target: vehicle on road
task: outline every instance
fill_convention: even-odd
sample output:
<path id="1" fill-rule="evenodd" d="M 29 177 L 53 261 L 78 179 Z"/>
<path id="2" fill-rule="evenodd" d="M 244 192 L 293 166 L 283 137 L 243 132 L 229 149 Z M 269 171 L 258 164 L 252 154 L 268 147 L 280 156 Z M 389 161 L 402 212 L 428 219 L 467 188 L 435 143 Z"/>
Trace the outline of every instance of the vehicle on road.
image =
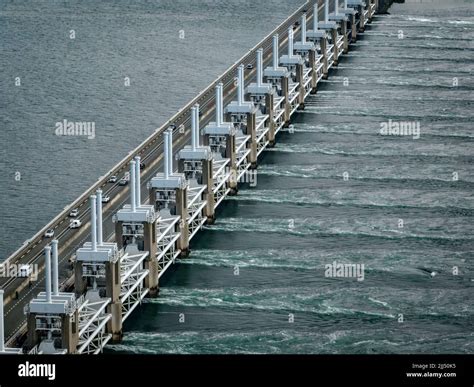
<path id="1" fill-rule="evenodd" d="M 110 197 L 109 195 L 105 195 L 103 196 L 102 197 L 102 203 L 108 203 L 110 201 Z"/>
<path id="2" fill-rule="evenodd" d="M 140 170 L 142 170 L 146 168 L 146 164 L 144 162 L 140 162 Z"/>
<path id="3" fill-rule="evenodd" d="M 128 184 L 130 179 L 130 173 L 128 172 L 126 172 L 123 177 L 119 180 L 119 184 L 120 186 L 124 186 Z"/>
<path id="4" fill-rule="evenodd" d="M 82 226 L 82 222 L 78 219 L 75 219 L 70 222 L 70 226 L 68 226 L 72 229 L 75 229 L 80 227 Z"/>
<path id="5" fill-rule="evenodd" d="M 76 208 L 72 210 L 69 214 L 70 217 L 77 217 L 79 214 L 79 210 L 80 209 Z"/>
<path id="6" fill-rule="evenodd" d="M 23 278 L 27 277 L 32 273 L 32 269 L 30 265 L 28 264 L 23 264 L 19 266 L 18 275 L 18 276 Z"/>
<path id="7" fill-rule="evenodd" d="M 118 180 L 117 176 L 114 175 L 112 176 L 108 179 L 108 183 L 116 183 Z"/>
<path id="8" fill-rule="evenodd" d="M 250 63 L 246 65 L 246 68 L 250 70 L 251 69 L 253 69 L 253 64 Z"/>
<path id="9" fill-rule="evenodd" d="M 53 229 L 49 229 L 45 232 L 44 236 L 47 238 L 52 238 L 54 235 L 54 231 Z"/>

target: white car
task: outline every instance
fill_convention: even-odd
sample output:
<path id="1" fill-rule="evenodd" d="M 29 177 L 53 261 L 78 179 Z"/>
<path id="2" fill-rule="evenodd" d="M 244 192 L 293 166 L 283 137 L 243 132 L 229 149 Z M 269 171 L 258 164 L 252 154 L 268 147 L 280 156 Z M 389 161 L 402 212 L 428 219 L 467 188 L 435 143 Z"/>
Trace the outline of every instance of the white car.
<path id="1" fill-rule="evenodd" d="M 120 179 L 118 184 L 121 186 L 124 186 L 128 184 L 128 179 L 126 179 L 125 177 Z"/>
<path id="2" fill-rule="evenodd" d="M 105 195 L 103 196 L 102 197 L 102 203 L 108 203 L 110 201 L 110 197 L 111 196 Z"/>
<path id="3" fill-rule="evenodd" d="M 70 227 L 71 229 L 75 229 L 81 227 L 82 225 L 81 221 L 79 219 L 75 219 L 70 222 Z"/>
<path id="4" fill-rule="evenodd" d="M 76 208 L 72 210 L 69 214 L 70 217 L 77 217 L 79 213 L 79 209 Z"/>
<path id="5" fill-rule="evenodd" d="M 45 238 L 52 238 L 54 235 L 54 230 L 52 229 L 48 229 L 45 233 L 45 235 L 44 233 Z"/>
<path id="6" fill-rule="evenodd" d="M 113 175 L 114 176 L 111 176 L 108 180 L 109 183 L 116 183 L 118 179 L 117 176 Z"/>
<path id="7" fill-rule="evenodd" d="M 24 277 L 28 277 L 31 274 L 32 270 L 30 265 L 26 264 L 23 264 L 19 266 L 18 276 L 24 278 Z"/>

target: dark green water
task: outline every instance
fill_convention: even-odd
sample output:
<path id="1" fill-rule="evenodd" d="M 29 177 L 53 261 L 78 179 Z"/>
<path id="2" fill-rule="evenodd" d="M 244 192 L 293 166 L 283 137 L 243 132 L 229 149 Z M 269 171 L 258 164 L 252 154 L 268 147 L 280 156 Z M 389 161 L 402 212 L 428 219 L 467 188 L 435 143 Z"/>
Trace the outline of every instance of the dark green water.
<path id="1" fill-rule="evenodd" d="M 276 148 L 266 151 L 258 169 L 258 182 L 256 188 L 244 187 L 221 208 L 216 225 L 205 229 L 194 242 L 191 258 L 176 264 L 163 280 L 160 297 L 146 302 L 126 323 L 123 344 L 111 347 L 112 351 L 140 353 L 473 353 L 473 230 L 474 144 L 473 119 L 474 19 L 472 3 L 457 3 L 449 7 L 407 4 L 394 6 L 389 16 L 378 17 L 316 95 L 308 100 L 305 111 L 294 117 L 294 131 L 280 134 Z M 364 280 L 325 277 L 325 265 L 334 262 L 364 264 Z M 420 123 L 420 136 L 381 136 L 381 124 L 390 120 Z"/>
<path id="2" fill-rule="evenodd" d="M 160 298 L 149 300 L 126 321 L 123 344 L 107 347 L 107 352 L 128 353 L 474 353 L 473 263 L 474 113 L 474 7 L 471 1 L 439 1 L 435 3 L 394 5 L 390 15 L 378 17 L 313 98 L 307 100 L 305 111 L 293 117 L 294 131 L 279 134 L 277 146 L 265 152 L 258 169 L 257 187 L 244 186 L 219 209 L 217 224 L 202 231 L 193 241 L 191 257 L 174 265 L 162 280 Z M 18 1 L 0 1 L 1 78 L 0 116 L 2 151 L 0 166 L 1 260 L 63 208 L 300 5 L 300 0 L 270 0 L 263 2 L 198 0 L 126 1 Z M 96 139 L 54 137 L 55 122 L 65 119 L 96 122 Z M 364 280 L 325 277 L 325 264 L 364 264 Z M 420 136 L 381 136 L 380 127 L 390 121 L 420 123 Z M 131 77 L 131 88 L 122 87 L 125 75 Z M 13 180 L 15 170 L 22 173 L 21 185 Z M 69 40 L 69 30 L 76 30 L 76 40 Z M 21 77 L 21 87 L 14 86 L 14 77 Z M 186 39 L 178 39 L 180 29 L 185 31 Z"/>

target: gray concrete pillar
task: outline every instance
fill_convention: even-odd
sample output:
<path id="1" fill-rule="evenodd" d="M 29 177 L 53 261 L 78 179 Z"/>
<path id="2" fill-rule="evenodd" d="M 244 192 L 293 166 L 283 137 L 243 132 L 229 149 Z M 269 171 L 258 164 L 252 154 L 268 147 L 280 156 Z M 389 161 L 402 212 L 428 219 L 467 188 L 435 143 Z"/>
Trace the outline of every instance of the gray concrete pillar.
<path id="1" fill-rule="evenodd" d="M 343 20 L 341 23 L 342 23 L 341 28 L 341 32 L 343 36 L 343 53 L 346 54 L 348 53 L 349 47 L 349 43 L 347 35 L 347 24 L 348 22 Z"/>
<path id="2" fill-rule="evenodd" d="M 118 259 L 114 262 L 108 262 L 105 264 L 106 278 L 106 296 L 111 299 L 111 303 L 107 306 L 108 312 L 112 314 L 112 318 L 107 322 L 107 332 L 112 334 L 112 342 L 117 343 L 122 340 L 122 304 L 120 300 L 121 283 L 120 276 L 120 259 Z"/>
<path id="3" fill-rule="evenodd" d="M 181 251 L 180 257 L 187 257 L 189 254 L 189 229 L 187 220 L 188 216 L 187 201 L 187 188 L 178 188 L 175 190 L 176 194 L 176 214 L 181 217 L 178 225 L 180 233 L 180 237 L 177 241 L 177 246 Z"/>
<path id="4" fill-rule="evenodd" d="M 309 53 L 309 60 L 312 71 L 311 72 L 311 94 L 316 94 L 317 90 L 317 83 L 318 77 L 316 71 L 316 51 L 314 50 L 310 50 Z"/>
<path id="5" fill-rule="evenodd" d="M 339 54 L 337 44 L 337 38 L 338 36 L 337 29 L 332 29 L 331 32 L 332 39 L 333 43 L 333 47 L 334 61 L 333 66 L 337 66 L 338 64 L 338 56 Z"/>
<path id="6" fill-rule="evenodd" d="M 155 210 L 155 211 L 159 211 L 158 205 L 156 199 L 156 193 L 157 189 L 153 187 L 150 187 L 149 190 L 149 200 L 150 204 L 154 206 Z M 118 244 L 118 241 L 117 242 Z"/>
<path id="7" fill-rule="evenodd" d="M 351 27 L 352 29 L 351 40 L 354 44 L 357 40 L 357 30 L 356 19 L 356 15 L 355 13 L 351 15 Z"/>
<path id="8" fill-rule="evenodd" d="M 298 89 L 298 94 L 299 92 L 298 99 L 298 110 L 303 110 L 304 108 L 305 94 L 304 82 L 303 73 L 303 65 L 301 64 L 297 64 L 296 67 L 296 79 L 299 84 Z"/>
<path id="9" fill-rule="evenodd" d="M 79 316 L 77 308 L 74 312 L 74 316 L 72 319 L 70 315 L 61 315 L 61 328 L 62 348 L 66 349 L 68 354 L 75 354 L 77 351 L 77 347 L 79 339 L 79 330 L 78 326 Z"/>
<path id="10" fill-rule="evenodd" d="M 247 114 L 247 121 L 246 134 L 251 136 L 250 143 L 246 143 L 250 148 L 250 152 L 248 156 L 248 162 L 250 165 L 250 169 L 257 169 L 257 147 L 256 124 L 256 112 L 252 112 Z"/>
<path id="11" fill-rule="evenodd" d="M 268 148 L 269 147 L 274 147 L 275 143 L 275 132 L 274 109 L 274 94 L 272 93 L 267 93 L 265 96 L 266 114 L 270 115 L 269 116 L 268 121 L 268 125 L 269 129 L 267 133 Z"/>
<path id="12" fill-rule="evenodd" d="M 359 21 L 360 19 L 359 26 L 359 32 L 364 32 L 365 28 L 364 24 L 365 24 L 364 8 L 361 6 L 359 6 L 359 16 L 360 14 Z"/>
<path id="13" fill-rule="evenodd" d="M 156 240 L 156 223 L 155 222 L 151 223 L 144 223 L 144 250 L 149 252 L 149 254 L 145 261 L 145 269 L 149 269 L 149 273 L 145 279 L 145 287 L 149 289 L 148 296 L 151 297 L 157 297 L 159 290 L 159 282 L 158 277 L 159 271 L 158 262 L 156 258 L 157 251 Z"/>
<path id="14" fill-rule="evenodd" d="M 27 339 L 25 343 L 26 348 L 29 350 L 38 344 L 39 338 L 38 334 L 36 330 L 36 315 L 31 313 L 29 313 L 27 317 Z"/>
<path id="15" fill-rule="evenodd" d="M 285 109 L 283 115 L 285 124 L 282 126 L 287 127 L 290 123 L 290 112 L 289 91 L 289 78 L 285 76 L 281 78 L 282 95 L 283 95 L 285 99 L 284 102 Z"/>
<path id="16" fill-rule="evenodd" d="M 83 267 L 82 262 L 76 260 L 74 264 L 74 283 L 75 293 L 78 297 L 85 293 L 87 288 L 87 284 L 86 280 L 83 276 Z"/>
<path id="17" fill-rule="evenodd" d="M 121 343 L 123 335 L 122 326 L 122 304 L 119 300 L 118 302 L 108 305 L 108 312 L 112 315 L 111 319 L 107 322 L 107 328 L 108 332 L 112 334 L 111 343 Z"/>
<path id="18" fill-rule="evenodd" d="M 238 191 L 237 173 L 236 162 L 236 154 L 235 139 L 235 135 L 226 135 L 226 148 L 225 157 L 230 159 L 229 167 L 231 173 L 231 177 L 227 184 L 230 189 L 229 195 L 236 195 Z"/>
<path id="19" fill-rule="evenodd" d="M 324 37 L 320 40 L 321 51 L 323 55 L 323 79 L 328 79 L 328 74 L 329 66 L 327 48 L 327 39 L 328 38 Z"/>
<path id="20" fill-rule="evenodd" d="M 213 160 L 211 159 L 209 160 L 202 160 L 203 183 L 206 187 L 205 196 L 206 205 L 204 209 L 204 214 L 207 219 L 206 224 L 214 224 L 215 220 L 215 200 L 213 190 L 214 186 L 213 167 Z"/>
<path id="21" fill-rule="evenodd" d="M 178 173 L 184 173 L 184 166 L 185 160 L 183 159 L 179 159 L 178 162 Z"/>
<path id="22" fill-rule="evenodd" d="M 115 240 L 117 244 L 118 250 L 123 249 L 123 233 L 122 222 L 117 221 L 116 223 L 115 221 Z"/>

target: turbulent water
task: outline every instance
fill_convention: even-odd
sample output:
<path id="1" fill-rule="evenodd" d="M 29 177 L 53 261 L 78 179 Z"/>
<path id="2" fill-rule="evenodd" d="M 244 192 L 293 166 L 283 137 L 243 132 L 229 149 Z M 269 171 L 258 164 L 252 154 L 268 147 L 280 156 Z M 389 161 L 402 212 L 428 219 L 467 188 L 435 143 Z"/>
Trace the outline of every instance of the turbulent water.
<path id="1" fill-rule="evenodd" d="M 172 266 L 161 282 L 160 298 L 146 300 L 143 306 L 126 321 L 123 344 L 108 347 L 108 351 L 135 353 L 470 353 L 474 351 L 473 316 L 473 251 L 474 176 L 473 167 L 474 16 L 472 3 L 458 2 L 448 6 L 441 3 L 393 5 L 390 15 L 379 16 L 327 80 L 321 84 L 317 95 L 307 100 L 305 111 L 293 117 L 294 129 L 280 134 L 276 148 L 266 151 L 258 169 L 256 188 L 245 186 L 219 210 L 217 224 L 206 228 L 193 240 L 191 257 Z M 334 262 L 364 265 L 363 279 L 326 277 L 325 266 Z M 390 121 L 420 123 L 419 136 L 380 135 L 381 125 Z M 186 79 L 202 86 L 223 68 L 216 65 L 205 67 L 204 81 L 194 70 Z M 148 89 L 127 97 L 127 112 L 135 109 L 139 99 L 153 98 Z M 125 115 L 117 101 L 107 103 L 107 116 Z M 153 120 L 156 112 L 145 110 L 141 125 Z M 281 19 L 297 4 L 280 5 Z M 177 70 L 154 67 L 154 75 L 164 70 L 169 78 Z M 128 54 L 116 58 L 118 67 L 129 59 Z M 121 43 L 124 50 L 134 50 L 129 41 Z M 156 56 L 160 56 L 158 42 L 152 42 Z M 182 96 L 172 103 L 174 108 L 186 99 Z M 257 39 L 247 38 L 248 47 Z M 132 139 L 137 134 L 123 132 Z M 262 12 L 249 25 L 261 19 Z"/>

